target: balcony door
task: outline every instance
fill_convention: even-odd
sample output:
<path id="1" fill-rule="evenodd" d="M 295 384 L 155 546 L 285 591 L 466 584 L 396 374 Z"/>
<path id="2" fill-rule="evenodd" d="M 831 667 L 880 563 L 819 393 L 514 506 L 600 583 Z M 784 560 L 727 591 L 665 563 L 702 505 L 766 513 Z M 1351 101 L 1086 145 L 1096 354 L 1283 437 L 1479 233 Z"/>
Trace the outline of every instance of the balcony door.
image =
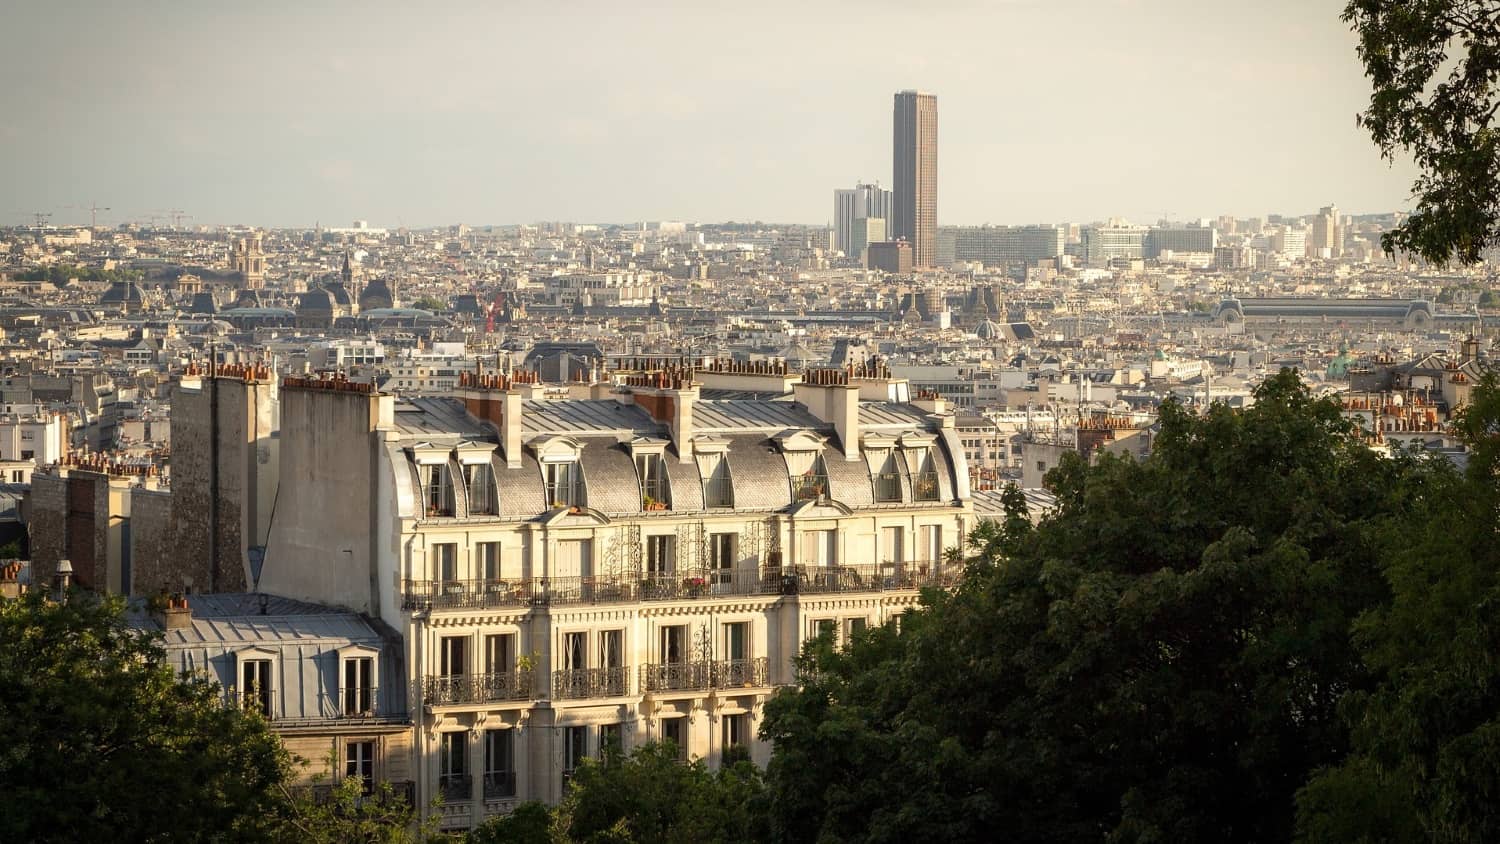
<path id="1" fill-rule="evenodd" d="M 801 540 L 801 565 L 817 568 L 826 568 L 837 564 L 836 532 L 831 530 L 811 530 L 802 532 Z"/>
<path id="2" fill-rule="evenodd" d="M 553 569 L 554 577 L 561 579 L 588 577 L 592 575 L 591 545 L 590 540 L 560 540 L 557 544 L 556 559 Z"/>

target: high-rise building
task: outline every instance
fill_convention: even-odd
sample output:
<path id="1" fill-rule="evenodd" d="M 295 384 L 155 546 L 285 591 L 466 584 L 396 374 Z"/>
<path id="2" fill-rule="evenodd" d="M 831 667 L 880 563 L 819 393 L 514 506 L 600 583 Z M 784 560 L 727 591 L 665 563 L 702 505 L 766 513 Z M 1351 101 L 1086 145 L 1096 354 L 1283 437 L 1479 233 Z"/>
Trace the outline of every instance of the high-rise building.
<path id="1" fill-rule="evenodd" d="M 1082 229 L 1079 252 L 1088 263 L 1101 263 L 1116 258 L 1143 258 L 1148 227 L 1131 225 L 1121 220 L 1111 219 L 1107 224 L 1086 226 Z"/>
<path id="2" fill-rule="evenodd" d="M 887 221 L 890 215 L 891 192 L 882 188 L 877 184 L 861 184 L 852 189 L 840 189 L 835 191 L 835 220 L 833 232 L 834 240 L 832 247 L 851 257 L 858 257 L 859 249 L 853 247 L 855 240 L 855 221 L 863 219 L 876 219 Z M 875 239 L 884 239 L 884 231 Z"/>
<path id="3" fill-rule="evenodd" d="M 1217 232 L 1214 228 L 1203 226 L 1190 226 L 1182 228 L 1170 227 L 1154 227 L 1147 233 L 1144 243 L 1144 258 L 1156 258 L 1165 252 L 1180 253 L 1212 253 L 1218 245 Z"/>
<path id="4" fill-rule="evenodd" d="M 1013 227 L 1004 226 L 956 227 L 944 227 L 939 235 L 950 234 L 954 237 L 954 259 L 958 261 L 977 261 L 993 267 L 1020 265 L 1034 265 L 1038 261 L 1056 257 L 1065 254 L 1066 235 L 1063 227 L 1054 225 L 1032 225 Z"/>
<path id="5" fill-rule="evenodd" d="M 913 264 L 918 267 L 932 267 L 936 258 L 937 232 L 937 107 L 935 95 L 911 90 L 897 92 L 894 98 L 893 177 L 891 237 L 905 240 L 912 245 Z"/>
<path id="6" fill-rule="evenodd" d="M 1307 246 L 1308 254 L 1313 257 L 1339 258 L 1342 254 L 1344 237 L 1342 221 L 1336 206 L 1331 205 L 1320 209 L 1319 214 L 1313 217 L 1308 231 Z"/>
<path id="7" fill-rule="evenodd" d="M 846 253 L 849 257 L 858 259 L 864 264 L 864 253 L 869 244 L 886 240 L 888 224 L 886 219 L 881 217 L 857 218 L 854 222 L 851 243 Z"/>

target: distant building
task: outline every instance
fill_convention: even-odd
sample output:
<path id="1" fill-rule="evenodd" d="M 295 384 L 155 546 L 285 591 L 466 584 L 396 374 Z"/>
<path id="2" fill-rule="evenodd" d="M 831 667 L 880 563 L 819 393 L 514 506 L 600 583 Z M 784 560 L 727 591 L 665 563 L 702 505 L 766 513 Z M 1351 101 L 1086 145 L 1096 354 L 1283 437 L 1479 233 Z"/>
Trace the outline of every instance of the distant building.
<path id="1" fill-rule="evenodd" d="M 888 222 L 885 218 L 875 217 L 868 217 L 854 220 L 850 250 L 846 254 L 863 262 L 865 251 L 871 243 L 881 242 L 887 240 Z"/>
<path id="2" fill-rule="evenodd" d="M 913 269 L 914 258 L 911 244 L 904 240 L 895 240 L 872 243 L 867 247 L 867 265 L 869 269 L 876 269 L 895 274 L 910 274 Z"/>
<path id="3" fill-rule="evenodd" d="M 1308 257 L 1329 258 L 1339 258 L 1343 255 L 1344 232 L 1342 221 L 1336 206 L 1331 205 L 1320 209 L 1319 214 L 1314 216 L 1308 229 L 1306 244 Z"/>
<path id="4" fill-rule="evenodd" d="M 891 236 L 896 239 L 905 238 L 912 246 L 912 259 L 915 266 L 930 267 L 936 264 L 937 218 L 937 151 L 938 131 L 936 95 L 912 90 L 897 92 L 894 103 L 893 178 Z"/>
<path id="5" fill-rule="evenodd" d="M 265 274 L 265 257 L 262 245 L 262 233 L 257 232 L 238 240 L 231 247 L 230 266 L 231 271 L 240 273 L 243 289 L 258 290 L 264 288 Z"/>
<path id="6" fill-rule="evenodd" d="M 1111 221 L 1107 224 L 1088 226 L 1082 228 L 1080 244 L 1081 257 L 1090 264 L 1104 263 L 1116 258 L 1137 259 L 1145 257 L 1145 241 L 1148 230 L 1145 226 L 1134 226 L 1118 221 Z"/>
<path id="7" fill-rule="evenodd" d="M 1218 244 L 1216 230 L 1208 227 L 1193 227 L 1177 228 L 1153 227 L 1148 231 L 1144 244 L 1144 258 L 1155 258 L 1166 252 L 1177 253 L 1213 253 Z"/>
<path id="8" fill-rule="evenodd" d="M 954 246 L 953 260 L 962 262 L 969 261 L 982 263 L 987 266 L 1000 267 L 1019 265 L 1034 265 L 1037 261 L 1055 258 L 1065 253 L 1065 229 L 1054 225 L 1012 226 L 944 227 L 939 234 L 952 234 Z"/>
<path id="9" fill-rule="evenodd" d="M 864 246 L 872 240 L 883 240 L 885 236 L 885 222 L 890 216 L 891 192 L 881 188 L 876 184 L 861 184 L 852 189 L 840 189 L 835 191 L 835 211 L 832 248 L 843 252 L 846 256 L 857 258 Z M 873 238 L 866 236 L 862 242 L 856 237 L 856 225 L 873 219 L 879 220 L 880 236 Z"/>

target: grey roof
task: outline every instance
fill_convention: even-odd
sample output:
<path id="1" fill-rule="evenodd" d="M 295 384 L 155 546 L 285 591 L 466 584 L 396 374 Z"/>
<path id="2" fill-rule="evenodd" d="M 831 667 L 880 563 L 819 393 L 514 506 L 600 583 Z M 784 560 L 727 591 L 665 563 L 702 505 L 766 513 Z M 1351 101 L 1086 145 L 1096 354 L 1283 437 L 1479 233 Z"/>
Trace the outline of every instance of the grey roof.
<path id="1" fill-rule="evenodd" d="M 328 641 L 378 643 L 381 637 L 362 617 L 353 612 L 276 596 L 248 593 L 196 594 L 186 596 L 194 618 L 191 626 L 164 632 L 167 646 L 218 643 L 233 645 L 248 645 L 271 642 L 299 642 Z M 137 601 L 132 625 L 145 629 L 163 629 L 157 620 L 144 612 L 144 601 Z M 260 612 L 262 598 L 266 602 L 265 613 Z"/>
<path id="2" fill-rule="evenodd" d="M 664 427 L 654 420 L 640 407 L 610 400 L 526 401 L 523 406 L 522 427 L 525 434 L 571 434 L 575 435 L 626 434 L 660 434 Z"/>
<path id="3" fill-rule="evenodd" d="M 641 495 L 632 457 L 613 440 L 597 438 L 584 439 L 581 457 L 582 470 L 586 486 L 586 499 L 589 506 L 609 514 L 633 514 L 641 511 Z"/>
<path id="4" fill-rule="evenodd" d="M 397 401 L 394 416 L 395 427 L 404 439 L 455 442 L 464 439 L 495 441 L 493 431 L 468 414 L 461 402 L 453 398 L 441 397 L 414 397 L 404 401 Z"/>
<path id="5" fill-rule="evenodd" d="M 824 446 L 822 455 L 829 481 L 829 497 L 850 506 L 868 506 L 873 504 L 873 491 L 869 471 L 864 459 L 852 461 L 846 460 L 842 450 L 830 443 Z"/>
<path id="6" fill-rule="evenodd" d="M 728 457 L 735 508 L 750 510 L 776 510 L 791 504 L 789 472 L 785 461 L 767 437 L 753 435 L 737 435 L 729 437 Z"/>
<path id="7" fill-rule="evenodd" d="M 826 430 L 831 427 L 814 416 L 799 404 L 788 402 L 775 402 L 740 400 L 725 401 L 701 401 L 694 405 L 693 420 L 695 431 L 703 432 L 759 430 L 771 433 L 790 428 L 803 428 L 813 430 Z"/>
<path id="8" fill-rule="evenodd" d="M 882 427 L 925 428 L 928 422 L 927 412 L 913 405 L 901 403 L 885 402 L 860 402 L 859 419 L 861 429 Z"/>
<path id="9" fill-rule="evenodd" d="M 531 517 L 546 511 L 548 507 L 545 497 L 540 465 L 530 453 L 523 453 L 520 467 L 507 469 L 505 460 L 497 455 L 493 462 L 500 506 L 500 514 L 506 516 L 522 516 Z"/>
<path id="10" fill-rule="evenodd" d="M 665 465 L 671 499 L 671 505 L 674 510 L 698 510 L 703 508 L 703 491 L 701 478 L 695 461 L 690 461 L 685 463 L 680 461 L 677 454 L 669 450 L 663 457 Z"/>

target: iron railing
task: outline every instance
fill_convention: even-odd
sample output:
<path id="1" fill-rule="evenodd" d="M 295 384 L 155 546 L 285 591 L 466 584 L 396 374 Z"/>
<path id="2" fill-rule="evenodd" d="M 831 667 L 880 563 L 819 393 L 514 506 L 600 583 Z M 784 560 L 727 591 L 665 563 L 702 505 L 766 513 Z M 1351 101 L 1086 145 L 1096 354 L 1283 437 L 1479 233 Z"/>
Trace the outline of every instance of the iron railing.
<path id="1" fill-rule="evenodd" d="M 734 507 L 734 497 L 732 484 L 729 479 L 714 478 L 704 482 L 704 506 L 708 508 Z"/>
<path id="2" fill-rule="evenodd" d="M 445 705 L 533 699 L 535 695 L 533 675 L 530 671 L 511 672 L 464 675 L 443 675 L 426 677 L 423 682 L 423 699 L 430 705 Z"/>
<path id="3" fill-rule="evenodd" d="M 940 488 L 937 472 L 924 472 L 912 475 L 913 501 L 940 501 Z"/>
<path id="4" fill-rule="evenodd" d="M 768 660 L 764 657 L 751 659 L 646 664 L 640 671 L 643 692 L 654 692 L 755 687 L 767 685 Z"/>
<path id="5" fill-rule="evenodd" d="M 450 609 L 509 606 L 528 606 L 534 599 L 535 581 L 528 579 L 500 579 L 492 580 L 403 580 L 403 610 Z"/>
<path id="6" fill-rule="evenodd" d="M 374 716 L 378 699 L 378 689 L 374 686 L 357 686 L 341 689 L 338 699 L 339 707 L 335 717 L 344 718 L 368 718 Z"/>
<path id="7" fill-rule="evenodd" d="M 483 776 L 483 798 L 488 799 L 508 798 L 516 796 L 516 773 L 512 771 L 489 772 Z"/>
<path id="8" fill-rule="evenodd" d="M 900 473 L 875 473 L 872 477 L 874 488 L 874 500 L 878 503 L 900 503 L 902 499 L 902 493 L 900 477 Z"/>
<path id="9" fill-rule="evenodd" d="M 448 803 L 472 800 L 472 777 L 468 775 L 440 775 L 438 786 L 444 801 Z"/>
<path id="10" fill-rule="evenodd" d="M 377 784 L 364 784 L 360 801 L 372 799 L 382 804 L 393 801 L 401 801 L 410 806 L 415 806 L 415 781 L 383 781 Z M 294 794 L 306 795 L 313 803 L 321 805 L 329 803 L 338 787 L 338 783 L 318 783 L 313 785 L 293 786 L 288 789 Z M 389 786 L 389 792 L 385 791 L 384 786 Z"/>
<path id="11" fill-rule="evenodd" d="M 553 680 L 552 699 L 581 699 L 622 696 L 630 694 L 629 671 L 627 667 L 618 666 L 607 668 L 569 669 L 552 671 Z"/>
<path id="12" fill-rule="evenodd" d="M 792 484 L 793 499 L 797 501 L 817 500 L 827 494 L 829 488 L 827 476 L 809 473 L 793 476 L 791 480 Z"/>
<path id="13" fill-rule="evenodd" d="M 666 510 L 670 508 L 667 484 L 664 478 L 656 477 L 648 477 L 642 483 L 642 510 L 648 509 Z"/>

